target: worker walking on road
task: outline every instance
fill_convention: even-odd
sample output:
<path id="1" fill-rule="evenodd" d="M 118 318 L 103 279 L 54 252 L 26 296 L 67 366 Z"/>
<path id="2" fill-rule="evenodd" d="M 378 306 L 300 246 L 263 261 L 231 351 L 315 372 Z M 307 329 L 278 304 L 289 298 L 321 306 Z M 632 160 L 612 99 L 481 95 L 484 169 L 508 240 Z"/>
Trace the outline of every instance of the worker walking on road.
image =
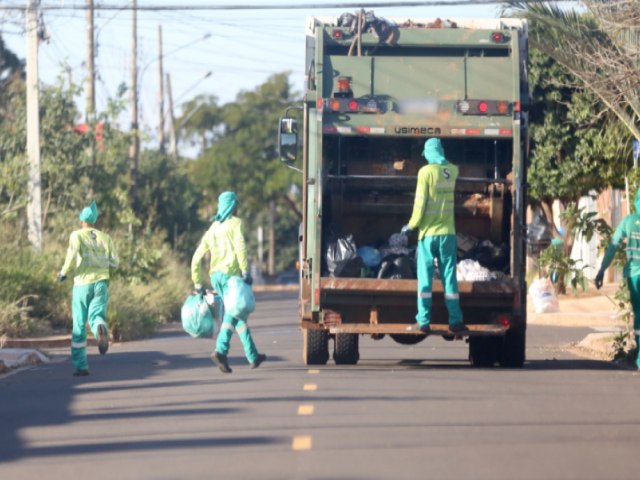
<path id="1" fill-rule="evenodd" d="M 440 138 L 431 138 L 424 143 L 423 155 L 428 164 L 419 170 L 413 212 L 408 224 L 403 227 L 401 233 L 408 235 L 411 230 L 418 229 L 417 261 L 418 289 L 417 308 L 417 328 L 424 333 L 430 333 L 432 294 L 432 282 L 434 271 L 434 261 L 437 261 L 444 287 L 445 302 L 449 315 L 449 330 L 454 333 L 461 333 L 466 331 L 459 302 L 459 293 L 456 273 L 457 243 L 455 230 L 454 203 L 455 182 L 458 176 L 458 168 L 446 160 Z"/>
<path id="2" fill-rule="evenodd" d="M 218 199 L 218 209 L 212 225 L 203 237 L 192 258 L 191 269 L 192 277 L 196 290 L 203 291 L 201 272 L 201 261 L 206 253 L 210 253 L 210 267 L 209 271 L 212 287 L 220 295 L 224 297 L 227 287 L 227 281 L 230 276 L 240 276 L 248 285 L 252 284 L 241 220 L 234 215 L 238 204 L 237 198 L 234 192 L 223 192 Z M 258 353 L 250 332 L 246 319 L 235 318 L 225 312 L 222 324 L 217 338 L 215 351 L 212 355 L 212 359 L 223 373 L 232 373 L 227 357 L 233 332 L 237 330 L 244 349 L 245 355 L 252 368 L 256 368 L 266 359 L 266 355 Z"/>
<path id="3" fill-rule="evenodd" d="M 110 269 L 118 267 L 118 259 L 112 240 L 109 235 L 95 228 L 98 217 L 97 203 L 93 201 L 90 206 L 83 209 L 79 216 L 81 228 L 71 233 L 65 262 L 58 275 L 58 281 L 64 281 L 70 269 L 75 270 L 72 304 L 73 325 L 71 351 L 72 361 L 76 369 L 73 376 L 85 376 L 89 374 L 86 350 L 86 323 L 88 322 L 92 333 L 97 340 L 100 354 L 105 354 L 109 346 L 109 337 L 107 320 L 108 288 Z"/>
<path id="4" fill-rule="evenodd" d="M 623 276 L 627 280 L 634 317 L 633 327 L 636 344 L 639 348 L 639 353 L 636 359 L 636 367 L 640 370 L 640 188 L 635 199 L 635 213 L 625 216 L 616 229 L 606 250 L 599 270 L 595 278 L 595 284 L 597 289 L 601 288 L 603 284 L 604 273 L 613 260 L 618 249 L 624 246 L 627 260 L 623 269 Z M 627 245 L 622 245 L 625 240 Z"/>

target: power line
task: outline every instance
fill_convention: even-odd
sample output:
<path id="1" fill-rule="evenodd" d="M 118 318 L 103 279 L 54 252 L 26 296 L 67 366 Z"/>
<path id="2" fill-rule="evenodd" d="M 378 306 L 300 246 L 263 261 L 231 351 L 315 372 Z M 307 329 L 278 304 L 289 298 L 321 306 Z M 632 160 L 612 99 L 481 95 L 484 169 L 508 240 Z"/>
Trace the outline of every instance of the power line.
<path id="1" fill-rule="evenodd" d="M 255 5 L 129 5 L 126 6 L 101 4 L 94 6 L 94 10 L 125 10 L 148 11 L 213 11 L 236 10 L 282 10 L 356 8 L 369 8 L 420 7 L 449 6 L 472 6 L 505 4 L 510 2 L 495 0 L 434 0 L 430 1 L 410 1 L 374 3 L 366 2 L 350 2 L 327 4 L 277 4 Z M 78 10 L 82 11 L 87 9 L 87 5 L 41 5 L 38 9 L 43 11 L 64 10 Z M 2 5 L 0 10 L 24 10 L 24 7 Z M 540 3 L 539 0 L 521 0 L 521 3 Z M 579 0 L 561 0 L 565 3 L 574 3 Z"/>

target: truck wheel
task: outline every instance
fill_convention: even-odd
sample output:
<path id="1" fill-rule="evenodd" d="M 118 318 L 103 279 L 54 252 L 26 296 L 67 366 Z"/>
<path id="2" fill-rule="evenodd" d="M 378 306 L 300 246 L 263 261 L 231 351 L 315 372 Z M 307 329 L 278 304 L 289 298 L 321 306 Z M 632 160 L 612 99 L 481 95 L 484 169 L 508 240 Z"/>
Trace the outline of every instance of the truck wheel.
<path id="1" fill-rule="evenodd" d="M 335 334 L 335 346 L 333 358 L 336 364 L 341 365 L 356 365 L 359 359 L 359 336 L 356 334 Z"/>
<path id="2" fill-rule="evenodd" d="M 472 365 L 478 367 L 493 367 L 497 359 L 497 354 L 498 338 L 494 337 L 473 336 L 469 338 L 469 360 Z"/>
<path id="3" fill-rule="evenodd" d="M 329 337 L 327 330 L 303 329 L 303 359 L 306 365 L 325 365 L 329 358 L 329 347 L 328 349 Z"/>
<path id="4" fill-rule="evenodd" d="M 523 330 L 507 331 L 503 340 L 499 357 L 499 362 L 502 367 L 513 368 L 522 368 L 525 360 L 525 348 L 526 344 L 525 337 L 525 331 Z"/>
<path id="5" fill-rule="evenodd" d="M 390 334 L 390 337 L 396 342 L 403 345 L 414 345 L 424 340 L 428 336 L 424 335 L 402 334 Z"/>

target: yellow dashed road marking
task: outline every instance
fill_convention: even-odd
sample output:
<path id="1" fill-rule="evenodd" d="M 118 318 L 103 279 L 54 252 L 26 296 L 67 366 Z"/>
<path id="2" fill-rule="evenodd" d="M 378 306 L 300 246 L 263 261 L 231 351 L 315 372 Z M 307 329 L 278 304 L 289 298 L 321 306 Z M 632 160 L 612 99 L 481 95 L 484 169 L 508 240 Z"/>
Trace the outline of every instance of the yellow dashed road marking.
<path id="1" fill-rule="evenodd" d="M 313 415 L 314 411 L 314 405 L 300 405 L 298 408 L 298 415 Z"/>
<path id="2" fill-rule="evenodd" d="M 293 438 L 292 446 L 292 450 L 297 451 L 310 450 L 312 446 L 312 440 L 310 436 L 297 436 Z"/>
<path id="3" fill-rule="evenodd" d="M 303 388 L 304 391 L 316 391 L 317 389 L 317 385 L 315 384 L 305 384 Z"/>

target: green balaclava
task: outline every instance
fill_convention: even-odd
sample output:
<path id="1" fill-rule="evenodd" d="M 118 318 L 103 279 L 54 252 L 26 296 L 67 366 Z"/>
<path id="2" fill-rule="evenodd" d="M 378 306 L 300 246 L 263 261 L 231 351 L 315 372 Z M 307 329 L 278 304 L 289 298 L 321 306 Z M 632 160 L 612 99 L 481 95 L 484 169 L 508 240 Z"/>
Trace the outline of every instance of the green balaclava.
<path id="1" fill-rule="evenodd" d="M 94 199 L 91 204 L 83 209 L 79 215 L 79 219 L 84 222 L 91 225 L 95 224 L 98 218 L 98 211 L 96 203 Z"/>
<path id="2" fill-rule="evenodd" d="M 222 223 L 232 216 L 236 208 L 238 203 L 237 198 L 235 192 L 224 192 L 219 196 L 218 201 L 218 208 L 217 213 L 214 218 L 215 221 Z"/>
<path id="3" fill-rule="evenodd" d="M 634 203 L 636 213 L 640 213 L 640 189 L 639 189 L 636 195 L 636 197 Z"/>
<path id="4" fill-rule="evenodd" d="M 448 163 L 444 155 L 444 151 L 441 142 L 439 138 L 431 138 L 426 141 L 424 145 L 423 156 L 429 164 L 434 164 L 443 165 Z"/>

